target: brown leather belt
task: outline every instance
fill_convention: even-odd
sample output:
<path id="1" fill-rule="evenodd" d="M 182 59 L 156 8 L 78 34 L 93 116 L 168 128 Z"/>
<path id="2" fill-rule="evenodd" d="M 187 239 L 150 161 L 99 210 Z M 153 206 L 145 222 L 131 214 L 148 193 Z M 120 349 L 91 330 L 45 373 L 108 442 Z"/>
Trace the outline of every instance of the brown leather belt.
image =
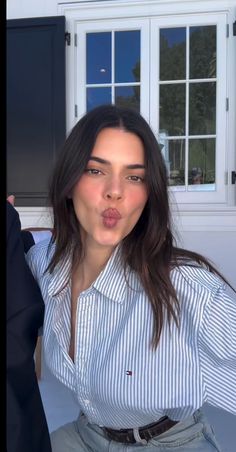
<path id="1" fill-rule="evenodd" d="M 179 421 L 173 421 L 166 416 L 164 416 L 156 422 L 137 429 L 127 429 L 115 430 L 108 428 L 103 427 L 103 430 L 106 435 L 108 439 L 122 443 L 136 443 L 137 441 L 134 436 L 134 430 L 138 430 L 138 434 L 141 440 L 146 440 L 147 442 L 152 438 L 161 434 L 165 432 L 174 426 Z"/>

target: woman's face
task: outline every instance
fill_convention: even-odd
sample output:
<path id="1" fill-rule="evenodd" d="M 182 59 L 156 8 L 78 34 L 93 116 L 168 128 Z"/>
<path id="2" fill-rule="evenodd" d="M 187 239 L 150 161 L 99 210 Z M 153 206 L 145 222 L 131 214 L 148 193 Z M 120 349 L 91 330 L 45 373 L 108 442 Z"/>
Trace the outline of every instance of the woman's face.
<path id="1" fill-rule="evenodd" d="M 127 236 L 134 227 L 142 213 L 148 198 L 147 189 L 145 179 L 144 148 L 140 139 L 134 134 L 120 129 L 110 128 L 106 128 L 99 133 L 88 163 L 84 173 L 78 182 L 74 187 L 72 193 L 72 198 L 75 211 L 78 220 L 81 226 L 81 234 L 85 247 L 104 247 L 113 249 L 123 239 Z"/>

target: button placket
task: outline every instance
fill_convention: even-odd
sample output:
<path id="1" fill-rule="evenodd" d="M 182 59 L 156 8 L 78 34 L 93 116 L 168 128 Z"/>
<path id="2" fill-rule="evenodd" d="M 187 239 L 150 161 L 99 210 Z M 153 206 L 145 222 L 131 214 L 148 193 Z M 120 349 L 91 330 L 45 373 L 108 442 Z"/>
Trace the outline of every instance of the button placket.
<path id="1" fill-rule="evenodd" d="M 91 352 L 91 343 L 93 340 L 94 331 L 93 327 L 94 311 L 94 293 L 90 288 L 90 291 L 81 293 L 78 302 L 76 322 L 76 347 L 75 345 L 76 354 L 75 361 L 76 371 L 77 389 L 78 399 L 81 405 L 85 407 L 85 411 L 93 411 L 90 398 L 88 384 L 89 360 Z"/>

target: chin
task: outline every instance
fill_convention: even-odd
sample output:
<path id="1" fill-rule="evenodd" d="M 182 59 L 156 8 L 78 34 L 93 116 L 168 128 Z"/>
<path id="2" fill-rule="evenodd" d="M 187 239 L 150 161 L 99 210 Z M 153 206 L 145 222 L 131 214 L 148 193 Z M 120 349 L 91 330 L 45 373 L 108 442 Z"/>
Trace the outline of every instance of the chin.
<path id="1" fill-rule="evenodd" d="M 113 248 L 117 246 L 121 241 L 121 240 L 114 241 L 113 239 L 113 241 L 109 240 L 111 241 L 107 240 L 108 241 L 103 240 L 105 241 L 100 241 L 98 242 L 100 246 L 109 247 Z"/>
<path id="2" fill-rule="evenodd" d="M 97 243 L 98 243 L 102 246 L 114 247 L 117 246 L 122 240 L 124 238 L 119 235 L 119 237 L 114 237 L 114 234 L 113 237 L 99 237 L 98 241 L 97 239 Z"/>

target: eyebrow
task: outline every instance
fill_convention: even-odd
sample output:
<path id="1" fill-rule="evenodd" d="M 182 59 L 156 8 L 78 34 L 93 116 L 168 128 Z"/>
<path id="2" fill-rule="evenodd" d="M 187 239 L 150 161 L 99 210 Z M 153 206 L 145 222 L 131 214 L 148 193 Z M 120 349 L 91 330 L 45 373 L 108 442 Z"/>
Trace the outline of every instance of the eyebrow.
<path id="1" fill-rule="evenodd" d="M 99 157 L 91 156 L 89 160 L 89 161 L 92 160 L 102 164 L 111 165 L 111 162 L 107 160 L 103 159 Z M 145 169 L 145 166 L 141 164 L 130 164 L 125 167 L 128 169 Z"/>

